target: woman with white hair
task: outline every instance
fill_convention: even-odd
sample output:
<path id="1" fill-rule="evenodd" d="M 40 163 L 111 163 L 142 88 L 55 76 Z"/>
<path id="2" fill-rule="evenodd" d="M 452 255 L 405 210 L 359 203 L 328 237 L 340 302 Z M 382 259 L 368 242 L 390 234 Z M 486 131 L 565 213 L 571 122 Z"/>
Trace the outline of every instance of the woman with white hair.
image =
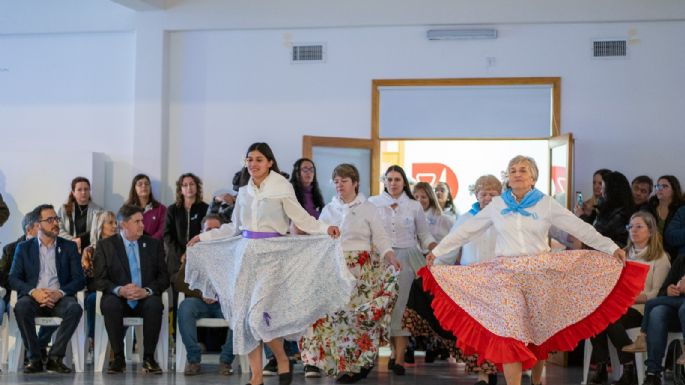
<path id="1" fill-rule="evenodd" d="M 509 163 L 507 170 L 507 189 L 471 219 L 446 236 L 427 258 L 429 268 L 419 271 L 425 285 L 435 297 L 432 305 L 439 323 L 456 336 L 458 346 L 467 353 L 477 353 L 480 360 L 487 360 L 502 366 L 507 385 L 520 385 L 522 371 L 533 367 L 532 385 L 540 385 L 544 362 L 549 352 L 572 350 L 579 340 L 587 338 L 603 330 L 609 323 L 617 320 L 634 301 L 641 289 L 647 273 L 647 267 L 631 262 L 625 263 L 625 252 L 554 200 L 534 187 L 539 173 L 536 163 L 531 157 L 516 156 Z M 497 234 L 495 253 L 499 257 L 493 260 L 468 266 L 431 266 L 436 258 L 466 244 L 489 228 L 494 228 Z M 552 253 L 547 242 L 551 225 L 570 234 L 598 251 L 582 250 Z"/>

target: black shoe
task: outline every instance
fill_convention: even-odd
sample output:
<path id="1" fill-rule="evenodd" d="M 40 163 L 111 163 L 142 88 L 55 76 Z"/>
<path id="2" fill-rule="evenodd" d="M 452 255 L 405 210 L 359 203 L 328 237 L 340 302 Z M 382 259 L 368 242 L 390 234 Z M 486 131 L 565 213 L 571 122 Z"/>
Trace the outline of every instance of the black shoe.
<path id="1" fill-rule="evenodd" d="M 110 362 L 107 371 L 108 374 L 122 373 L 125 372 L 126 367 L 126 363 L 124 358 L 122 357 L 118 357 L 111 361 Z"/>
<path id="2" fill-rule="evenodd" d="M 373 367 L 374 366 L 369 366 L 371 367 L 365 367 L 361 368 L 360 375 L 363 377 L 361 378 L 366 378 L 371 371 L 372 371 Z"/>
<path id="3" fill-rule="evenodd" d="M 319 368 L 315 366 L 309 365 L 305 365 L 304 368 L 304 374 L 305 378 L 317 378 L 321 377 L 321 372 Z"/>
<path id="4" fill-rule="evenodd" d="M 637 376 L 636 369 L 634 364 L 623 364 L 623 371 L 622 375 L 618 381 L 612 385 L 637 385 Z"/>
<path id="5" fill-rule="evenodd" d="M 437 356 L 437 353 L 433 350 L 427 350 L 425 351 L 424 362 L 427 363 L 433 363 L 435 360 Z"/>
<path id="6" fill-rule="evenodd" d="M 31 362 L 30 362 L 24 366 L 24 372 L 25 374 L 38 373 L 43 372 L 43 366 L 42 361 L 33 361 Z"/>
<path id="7" fill-rule="evenodd" d="M 142 369 L 144 373 L 155 374 L 162 374 L 162 370 L 160 366 L 158 364 L 153 357 L 148 357 L 143 359 Z"/>
<path id="8" fill-rule="evenodd" d="M 661 385 L 661 379 L 660 374 L 656 374 L 648 373 L 647 374 L 642 385 Z"/>
<path id="9" fill-rule="evenodd" d="M 336 383 L 349 384 L 355 383 L 359 381 L 363 378 L 361 374 L 359 373 L 346 373 L 336 379 Z"/>
<path id="10" fill-rule="evenodd" d="M 279 380 L 279 385 L 290 385 L 292 382 L 293 362 L 289 360 L 289 371 L 285 373 L 280 373 L 278 374 Z"/>
<path id="11" fill-rule="evenodd" d="M 603 385 L 607 384 L 608 378 L 607 364 L 602 362 L 601 363 L 597 363 L 595 371 L 592 378 L 588 382 L 588 384 Z"/>
<path id="12" fill-rule="evenodd" d="M 497 385 L 498 379 L 498 378 L 497 374 L 489 374 L 488 377 L 488 385 Z"/>
<path id="13" fill-rule="evenodd" d="M 273 356 L 267 363 L 264 367 L 262 373 L 265 376 L 274 376 L 278 374 L 278 369 L 277 360 Z"/>
<path id="14" fill-rule="evenodd" d="M 406 370 L 405 370 L 404 366 L 397 364 L 395 364 L 392 369 L 393 373 L 397 375 L 405 375 Z"/>
<path id="15" fill-rule="evenodd" d="M 396 362 L 394 358 L 389 358 L 388 363 L 388 370 L 391 371 L 392 371 L 395 365 L 395 361 Z"/>
<path id="16" fill-rule="evenodd" d="M 405 363 L 409 364 L 413 364 L 415 363 L 414 350 L 411 348 L 407 348 L 404 355 L 405 359 Z"/>
<path id="17" fill-rule="evenodd" d="M 49 358 L 46 364 L 46 370 L 49 372 L 54 372 L 58 373 L 63 374 L 71 373 L 72 371 L 70 368 L 64 365 L 61 358 Z"/>

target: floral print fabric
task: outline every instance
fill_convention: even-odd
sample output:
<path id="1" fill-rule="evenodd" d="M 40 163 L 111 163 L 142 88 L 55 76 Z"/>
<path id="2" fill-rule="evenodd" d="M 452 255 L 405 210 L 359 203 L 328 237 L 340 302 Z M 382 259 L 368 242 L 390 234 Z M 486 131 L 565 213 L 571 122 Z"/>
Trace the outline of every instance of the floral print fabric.
<path id="1" fill-rule="evenodd" d="M 378 347 L 387 342 L 392 309 L 396 301 L 398 289 L 397 272 L 394 268 L 383 263 L 377 253 L 366 251 L 344 251 L 349 270 L 357 279 L 357 284 L 353 292 L 350 303 L 342 310 L 328 315 L 312 325 L 300 342 L 301 355 L 305 364 L 319 367 L 325 374 L 333 376 L 344 373 L 357 373 L 364 367 L 373 366 L 377 355 Z"/>

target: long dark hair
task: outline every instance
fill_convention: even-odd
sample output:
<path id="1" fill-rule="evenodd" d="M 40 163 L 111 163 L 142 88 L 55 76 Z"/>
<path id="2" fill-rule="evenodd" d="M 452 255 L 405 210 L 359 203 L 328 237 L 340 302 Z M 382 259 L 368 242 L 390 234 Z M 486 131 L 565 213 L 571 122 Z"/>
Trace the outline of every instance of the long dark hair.
<path id="1" fill-rule="evenodd" d="M 128 200 L 124 203 L 128 205 L 133 205 L 140 206 L 140 200 L 136 191 L 135 187 L 138 181 L 145 179 L 148 181 L 148 184 L 151 184 L 150 178 L 144 174 L 137 174 L 133 179 L 129 193 Z M 149 204 L 150 202 L 153 208 L 157 208 L 161 203 L 155 199 L 152 190 L 150 186 Z"/>
<path id="2" fill-rule="evenodd" d="M 314 205 L 317 211 L 321 211 L 325 204 L 319 187 L 317 176 L 316 167 L 313 161 L 307 158 L 299 158 L 293 165 L 293 170 L 290 176 L 290 181 L 293 186 L 298 202 L 304 206 L 304 194 L 302 188 L 302 183 L 300 179 L 300 171 L 302 163 L 306 161 L 311 163 L 314 169 L 314 178 L 312 184 L 312 196 Z"/>
<path id="3" fill-rule="evenodd" d="M 677 177 L 670 175 L 664 175 L 657 178 L 657 182 L 662 179 L 667 180 L 671 186 L 672 192 L 672 200 L 668 208 L 670 214 L 675 212 L 679 207 L 683 205 L 684 201 L 681 185 Z M 659 203 L 656 194 L 650 198 L 649 203 L 650 206 L 656 208 Z"/>
<path id="4" fill-rule="evenodd" d="M 410 189 L 409 182 L 405 172 L 401 166 L 397 165 L 393 165 L 388 168 L 384 174 L 385 177 L 391 172 L 398 172 L 402 176 L 403 182 L 403 191 L 410 199 L 415 200 L 415 198 L 412 193 Z M 387 188 L 388 187 L 384 187 L 384 191 L 388 194 Z"/>
<path id="5" fill-rule="evenodd" d="M 78 176 L 71 181 L 71 189 L 68 196 L 66 204 L 64 206 L 67 217 L 71 217 L 74 210 L 74 208 L 77 203 L 73 193 L 74 189 L 75 191 L 76 184 L 83 182 L 87 183 L 90 189 L 91 186 L 90 181 L 86 177 Z M 92 199 L 92 193 L 89 197 L 89 203 Z"/>
<path id="6" fill-rule="evenodd" d="M 245 159 L 249 153 L 253 151 L 257 151 L 264 155 L 266 159 L 273 162 L 269 170 L 281 173 L 274 155 L 273 152 L 268 144 L 264 142 L 257 142 L 250 145 L 245 155 Z"/>
<path id="7" fill-rule="evenodd" d="M 627 178 L 621 173 L 617 171 L 613 171 L 603 175 L 604 189 L 604 199 L 598 208 L 600 213 L 600 214 L 609 215 L 611 211 L 620 207 L 626 209 L 628 214 L 632 214 L 635 210 L 632 195 L 632 190 Z"/>
<path id="8" fill-rule="evenodd" d="M 196 185 L 196 195 L 194 204 L 203 202 L 203 185 L 202 181 L 199 177 L 192 173 L 183 173 L 178 179 L 176 183 L 176 200 L 175 204 L 179 207 L 184 207 L 184 198 L 181 191 L 182 184 L 184 179 L 188 177 L 192 178 Z"/>

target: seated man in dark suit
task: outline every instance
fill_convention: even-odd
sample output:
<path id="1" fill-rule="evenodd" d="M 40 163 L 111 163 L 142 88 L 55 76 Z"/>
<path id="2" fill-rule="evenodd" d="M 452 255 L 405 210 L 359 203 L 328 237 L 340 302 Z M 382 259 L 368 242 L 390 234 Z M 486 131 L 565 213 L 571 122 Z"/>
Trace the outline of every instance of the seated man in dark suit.
<path id="1" fill-rule="evenodd" d="M 51 348 L 46 366 L 46 370 L 62 373 L 68 373 L 72 371 L 62 363 L 69 340 L 79 324 L 83 310 L 76 300 L 75 294 L 84 288 L 85 281 L 76 244 L 71 241 L 58 237 L 59 229 L 59 219 L 53 206 L 43 204 L 32 211 L 39 221 L 38 235 L 34 238 L 23 242 L 17 246 L 9 276 L 10 288 L 18 292 L 19 297 L 14 311 L 23 342 L 28 351 L 29 362 L 25 365 L 24 372 L 31 373 L 43 371 L 39 344 L 35 329 L 35 317 L 60 317 L 63 321 L 58 328 L 55 342 Z"/>
<path id="2" fill-rule="evenodd" d="M 120 235 L 103 239 L 98 242 L 94 256 L 95 284 L 97 289 L 103 291 L 101 309 L 114 358 L 109 364 L 108 373 L 120 373 L 125 370 L 123 317 L 143 317 L 143 371 L 147 373 L 161 374 L 162 370 L 154 359 L 154 355 L 161 328 L 163 309 L 161 295 L 169 285 L 169 280 L 162 243 L 158 240 L 143 234 L 143 208 L 131 205 L 123 205 L 116 216 L 121 228 Z"/>

